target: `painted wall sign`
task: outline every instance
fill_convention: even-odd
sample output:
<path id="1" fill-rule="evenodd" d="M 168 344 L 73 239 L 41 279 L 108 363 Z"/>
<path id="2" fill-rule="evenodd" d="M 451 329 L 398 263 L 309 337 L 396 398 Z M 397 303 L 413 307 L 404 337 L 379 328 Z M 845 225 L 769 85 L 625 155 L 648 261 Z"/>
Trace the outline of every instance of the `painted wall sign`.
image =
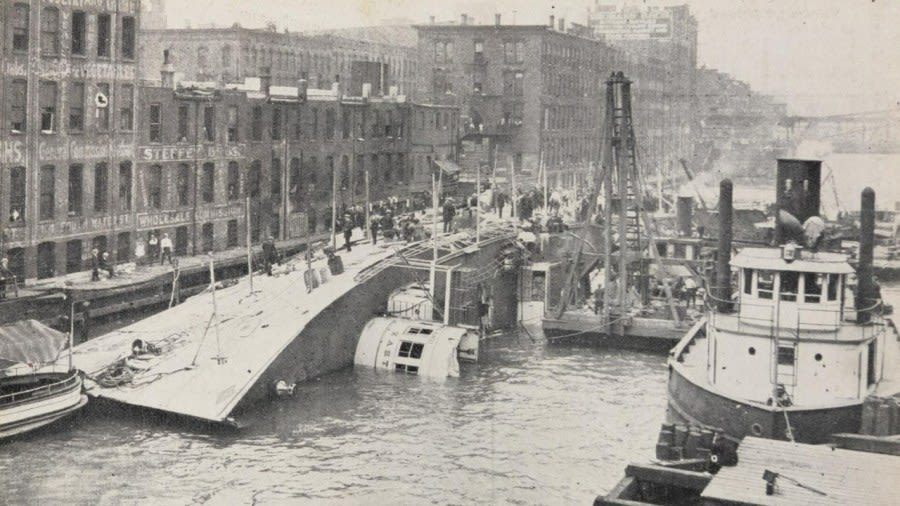
<path id="1" fill-rule="evenodd" d="M 150 213 L 137 214 L 137 229 L 157 228 L 179 225 L 186 225 L 191 223 L 191 215 L 192 211 L 188 209 L 165 211 Z M 244 209 L 242 204 L 226 204 L 210 207 L 208 206 L 197 208 L 197 224 L 217 220 L 242 218 L 245 214 Z"/>
<path id="2" fill-rule="evenodd" d="M 43 3 L 78 9 L 92 9 L 108 11 L 117 11 L 120 13 L 135 13 L 135 0 L 45 0 Z"/>
<path id="3" fill-rule="evenodd" d="M 123 228 L 128 229 L 131 222 L 130 215 L 126 214 L 120 214 L 118 215 L 112 215 L 98 216 L 87 218 L 83 217 L 51 222 L 42 222 L 38 224 L 37 233 L 39 238 L 57 238 L 95 232 L 99 232 L 116 228 Z"/>
<path id="4" fill-rule="evenodd" d="M 141 160 L 162 162 L 167 161 L 191 161 L 196 158 L 202 160 L 212 159 L 239 158 L 243 158 L 243 153 L 244 145 L 231 145 L 227 146 L 211 145 L 201 145 L 197 146 L 189 145 L 166 145 L 164 146 L 142 146 L 138 148 L 139 156 Z"/>
<path id="5" fill-rule="evenodd" d="M 70 139 L 48 138 L 41 141 L 38 150 L 38 156 L 41 161 L 70 161 L 74 162 L 109 158 L 107 157 L 130 159 L 134 157 L 135 149 L 134 144 L 122 143 L 110 145 L 108 140 L 87 140 L 82 138 Z"/>
<path id="6" fill-rule="evenodd" d="M 0 139 L 0 164 L 9 165 L 23 164 L 25 159 L 25 149 L 24 142 L 17 140 L 6 140 Z"/>
<path id="7" fill-rule="evenodd" d="M 63 60 L 50 60 L 32 59 L 30 66 L 34 73 L 43 78 L 61 80 L 65 78 L 70 79 L 81 79 L 131 81 L 135 79 L 135 66 L 131 64 L 100 62 L 87 62 Z M 23 76 L 30 75 L 29 66 L 21 59 L 4 61 L 2 68 L 5 74 L 12 76 Z"/>

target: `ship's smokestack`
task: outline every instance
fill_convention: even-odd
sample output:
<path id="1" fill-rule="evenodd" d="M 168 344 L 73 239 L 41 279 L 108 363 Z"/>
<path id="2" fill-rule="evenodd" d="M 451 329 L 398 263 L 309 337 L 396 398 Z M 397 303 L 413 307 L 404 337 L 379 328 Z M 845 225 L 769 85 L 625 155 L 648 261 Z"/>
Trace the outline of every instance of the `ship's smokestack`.
<path id="1" fill-rule="evenodd" d="M 776 244 L 780 245 L 791 240 L 803 244 L 802 230 L 792 228 L 782 219 L 781 211 L 785 211 L 797 219 L 801 225 L 810 217 L 819 215 L 820 205 L 820 193 L 821 161 L 812 160 L 781 159 L 777 161 L 776 208 L 779 214 L 776 218 L 775 237 Z"/>
<path id="2" fill-rule="evenodd" d="M 677 200 L 677 206 L 676 211 L 678 230 L 679 235 L 689 237 L 692 235 L 692 216 L 693 198 L 690 196 L 679 196 Z"/>
<path id="3" fill-rule="evenodd" d="M 857 272 L 858 284 L 855 304 L 858 311 L 857 322 L 862 323 L 868 323 L 871 319 L 871 308 L 877 303 L 877 297 L 873 275 L 873 258 L 875 214 L 875 191 L 867 186 L 861 194 L 860 231 L 859 264 Z"/>
<path id="4" fill-rule="evenodd" d="M 717 290 L 716 297 L 718 301 L 718 312 L 731 312 L 731 285 L 730 264 L 732 240 L 732 206 L 733 186 L 729 178 L 721 181 L 720 186 L 719 209 L 719 235 L 717 257 L 717 266 L 716 270 L 717 276 L 716 286 Z"/>

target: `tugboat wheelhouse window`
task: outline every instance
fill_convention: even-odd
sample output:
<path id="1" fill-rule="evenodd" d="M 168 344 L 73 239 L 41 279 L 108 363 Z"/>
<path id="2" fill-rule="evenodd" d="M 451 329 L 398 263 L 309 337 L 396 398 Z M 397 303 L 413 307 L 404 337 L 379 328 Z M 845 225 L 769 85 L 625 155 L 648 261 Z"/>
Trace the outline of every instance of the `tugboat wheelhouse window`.
<path id="1" fill-rule="evenodd" d="M 783 301 L 796 301 L 799 287 L 799 273 L 791 271 L 784 271 L 780 273 L 780 299 Z"/>
<path id="2" fill-rule="evenodd" d="M 763 270 L 757 272 L 757 287 L 758 297 L 761 299 L 772 299 L 773 297 L 775 275 L 773 271 L 761 271 Z"/>
<path id="3" fill-rule="evenodd" d="M 745 294 L 752 295 L 753 281 L 753 269 L 744 269 L 743 286 L 743 291 Z"/>
<path id="4" fill-rule="evenodd" d="M 828 274 L 827 297 L 827 301 L 838 301 L 839 285 L 839 275 L 835 274 Z"/>
<path id="5" fill-rule="evenodd" d="M 407 341 L 402 341 L 398 354 L 399 357 L 415 359 L 420 359 L 422 355 L 424 347 L 424 344 L 420 343 L 414 343 Z"/>
<path id="6" fill-rule="evenodd" d="M 826 279 L 824 275 L 816 273 L 804 273 L 804 302 L 809 303 L 820 303 L 824 283 Z"/>

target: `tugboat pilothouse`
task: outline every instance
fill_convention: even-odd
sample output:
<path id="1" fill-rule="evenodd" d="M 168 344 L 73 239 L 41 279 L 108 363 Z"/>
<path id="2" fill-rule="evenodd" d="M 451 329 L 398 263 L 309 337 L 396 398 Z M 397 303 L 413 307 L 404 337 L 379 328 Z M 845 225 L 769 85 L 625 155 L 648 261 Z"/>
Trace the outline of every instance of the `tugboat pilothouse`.
<path id="1" fill-rule="evenodd" d="M 833 433 L 860 431 L 863 403 L 868 396 L 889 397 L 900 391 L 897 373 L 900 351 L 896 326 L 882 315 L 879 289 L 872 276 L 874 192 L 866 188 L 862 200 L 862 232 L 858 269 L 853 268 L 848 254 L 818 251 L 823 226 L 818 214 L 818 162 L 779 159 L 778 247 L 742 249 L 730 262 L 730 227 L 724 222 L 730 214 L 731 182 L 723 181 L 720 214 L 723 218 L 715 294 L 706 299 L 706 317 L 673 348 L 669 361 L 668 417 L 671 422 L 686 422 L 716 429 L 738 440 L 747 435 L 809 443 L 825 443 Z M 797 194 L 790 194 L 792 179 Z"/>

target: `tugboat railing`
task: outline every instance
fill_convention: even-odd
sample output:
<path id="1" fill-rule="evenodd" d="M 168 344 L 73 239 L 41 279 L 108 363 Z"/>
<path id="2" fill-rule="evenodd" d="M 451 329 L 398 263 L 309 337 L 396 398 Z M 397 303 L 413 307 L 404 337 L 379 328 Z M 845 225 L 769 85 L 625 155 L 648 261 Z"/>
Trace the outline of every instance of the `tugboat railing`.
<path id="1" fill-rule="evenodd" d="M 789 317 L 783 306 L 780 314 L 779 321 L 775 321 L 775 301 L 771 304 L 760 304 L 738 300 L 725 301 L 707 293 L 704 302 L 709 322 L 714 329 L 761 336 L 770 336 L 776 329 L 781 333 L 788 332 L 783 337 L 802 339 L 831 340 L 837 341 L 866 340 L 883 331 L 882 317 L 883 304 L 880 300 L 868 307 L 860 309 L 834 307 L 830 308 L 820 308 L 799 306 L 791 308 Z M 874 317 L 867 323 L 856 323 L 855 314 L 867 312 Z M 721 312 L 722 303 L 727 303 L 731 311 Z"/>
<path id="2" fill-rule="evenodd" d="M 80 385 L 81 378 L 79 371 L 72 371 L 71 375 L 62 380 L 37 387 L 0 396 L 0 406 L 6 406 L 28 400 L 47 397 L 69 390 L 76 386 Z"/>

